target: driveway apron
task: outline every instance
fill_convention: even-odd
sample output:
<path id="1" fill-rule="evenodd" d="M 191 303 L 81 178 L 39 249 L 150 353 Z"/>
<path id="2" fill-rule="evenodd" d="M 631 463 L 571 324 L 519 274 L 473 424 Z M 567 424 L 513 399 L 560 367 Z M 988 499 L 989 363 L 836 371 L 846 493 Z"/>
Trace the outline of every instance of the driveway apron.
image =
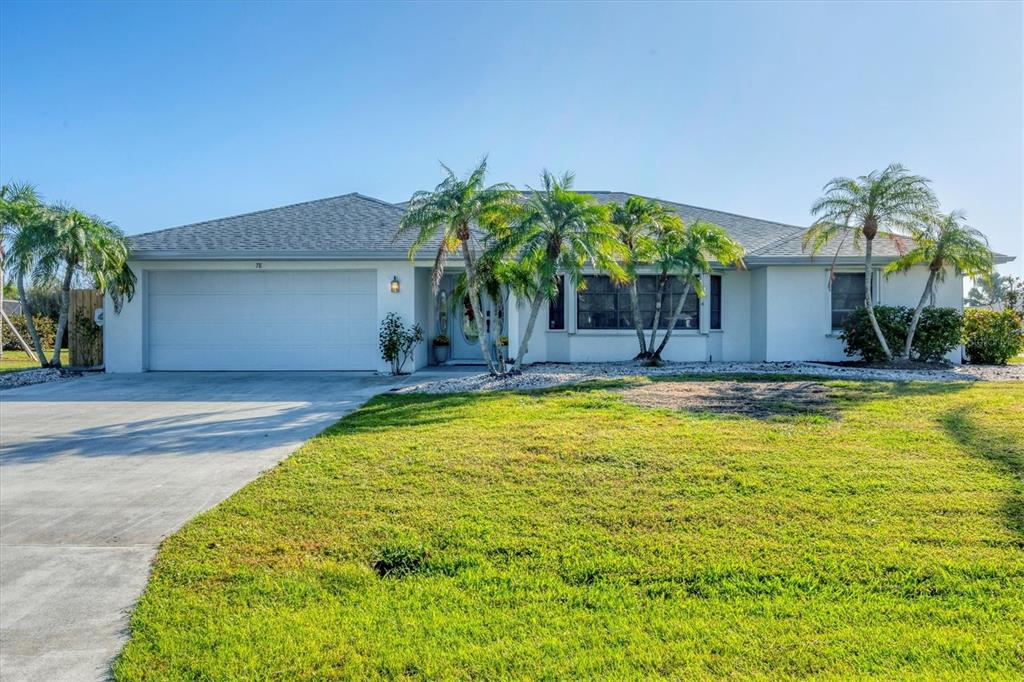
<path id="1" fill-rule="evenodd" d="M 196 514 L 211 508 L 288 455 L 303 442 L 396 382 L 369 374 L 323 372 L 247 373 L 164 373 L 96 375 L 0 392 L 0 680 L 90 680 L 107 678 L 111 661 L 124 643 L 129 612 L 143 590 L 159 542 Z"/>

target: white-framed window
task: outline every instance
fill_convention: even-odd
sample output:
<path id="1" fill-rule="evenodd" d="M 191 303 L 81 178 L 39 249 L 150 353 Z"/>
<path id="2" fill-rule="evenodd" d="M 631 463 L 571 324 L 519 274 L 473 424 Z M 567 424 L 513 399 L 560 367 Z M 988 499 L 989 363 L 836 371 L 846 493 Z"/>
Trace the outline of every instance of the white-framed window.
<path id="1" fill-rule="evenodd" d="M 835 331 L 841 330 L 848 317 L 859 307 L 863 306 L 865 297 L 865 279 L 863 270 L 830 273 L 831 281 L 829 288 L 830 302 L 830 328 Z M 876 270 L 873 274 L 872 285 L 873 302 L 877 305 L 879 301 L 879 284 Z"/>
<path id="2" fill-rule="evenodd" d="M 586 286 L 577 293 L 577 330 L 634 330 L 629 289 L 625 286 L 617 286 L 605 275 L 584 275 Z M 656 275 L 640 275 L 637 281 L 639 309 L 644 330 L 651 328 L 655 312 L 658 284 Z M 674 329 L 679 330 L 698 330 L 700 326 L 700 303 L 695 291 L 691 288 L 683 305 L 682 311 Z M 667 286 L 663 299 L 659 325 L 661 329 L 667 328 L 669 319 L 685 287 L 678 279 L 673 277 Z M 718 298 L 713 303 L 720 313 L 720 300 L 721 290 L 719 285 L 713 289 L 713 296 Z"/>

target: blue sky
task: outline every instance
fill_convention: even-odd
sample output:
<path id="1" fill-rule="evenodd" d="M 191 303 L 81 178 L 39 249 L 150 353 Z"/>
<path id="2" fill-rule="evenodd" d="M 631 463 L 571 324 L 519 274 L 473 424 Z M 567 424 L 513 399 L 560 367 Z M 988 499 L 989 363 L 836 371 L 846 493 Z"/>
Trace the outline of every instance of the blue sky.
<path id="1" fill-rule="evenodd" d="M 807 224 L 809 206 L 829 177 L 864 173 L 897 160 L 932 179 L 945 208 L 963 208 L 999 251 L 1024 255 L 1024 122 L 1022 4 L 1012 3 L 503 4 L 151 3 L 20 3 L 0 2 L 0 178 L 32 181 L 50 199 L 63 200 L 112 220 L 131 233 L 354 191 L 397 202 L 439 181 L 439 159 L 462 171 L 489 152 L 493 181 L 535 184 L 542 168 L 575 170 L 580 189 L 624 190 L 796 224 Z M 1003 271 L 1024 273 L 1021 258 Z"/>

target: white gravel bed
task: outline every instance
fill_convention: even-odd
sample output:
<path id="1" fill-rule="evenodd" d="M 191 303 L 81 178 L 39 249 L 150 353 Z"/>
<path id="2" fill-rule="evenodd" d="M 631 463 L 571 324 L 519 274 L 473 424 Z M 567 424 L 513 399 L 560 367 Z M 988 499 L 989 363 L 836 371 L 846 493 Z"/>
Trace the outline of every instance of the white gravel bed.
<path id="1" fill-rule="evenodd" d="M 0 374 L 0 390 L 8 389 L 35 384 L 60 381 L 80 376 L 80 374 L 68 372 L 53 368 L 38 368 L 7 372 Z"/>
<path id="2" fill-rule="evenodd" d="M 688 374 L 724 375 L 735 374 L 777 374 L 802 375 L 838 379 L 879 380 L 952 381 L 1024 381 L 1024 365 L 992 366 L 948 366 L 926 370 L 845 367 L 809 362 L 780 362 L 746 363 L 717 362 L 713 363 L 669 363 L 655 368 L 647 367 L 634 363 L 590 363 L 568 364 L 549 363 L 533 365 L 520 374 L 496 378 L 484 372 L 472 374 L 461 374 L 448 377 L 426 377 L 420 382 L 415 376 L 397 392 L 416 392 L 436 394 L 456 392 L 535 389 L 571 384 L 593 379 L 604 379 L 631 376 L 646 376 Z"/>

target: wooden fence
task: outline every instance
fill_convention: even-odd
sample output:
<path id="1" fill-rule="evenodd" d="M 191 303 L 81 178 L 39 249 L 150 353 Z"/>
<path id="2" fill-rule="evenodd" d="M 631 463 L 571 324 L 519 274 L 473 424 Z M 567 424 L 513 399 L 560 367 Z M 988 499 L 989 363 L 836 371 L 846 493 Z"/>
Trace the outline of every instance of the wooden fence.
<path id="1" fill-rule="evenodd" d="M 102 329 L 94 321 L 95 310 L 103 308 L 103 296 L 98 290 L 88 289 L 79 289 L 70 291 L 70 299 L 68 329 L 68 343 L 70 351 L 70 365 L 74 367 L 93 367 L 103 364 L 103 350 Z"/>

